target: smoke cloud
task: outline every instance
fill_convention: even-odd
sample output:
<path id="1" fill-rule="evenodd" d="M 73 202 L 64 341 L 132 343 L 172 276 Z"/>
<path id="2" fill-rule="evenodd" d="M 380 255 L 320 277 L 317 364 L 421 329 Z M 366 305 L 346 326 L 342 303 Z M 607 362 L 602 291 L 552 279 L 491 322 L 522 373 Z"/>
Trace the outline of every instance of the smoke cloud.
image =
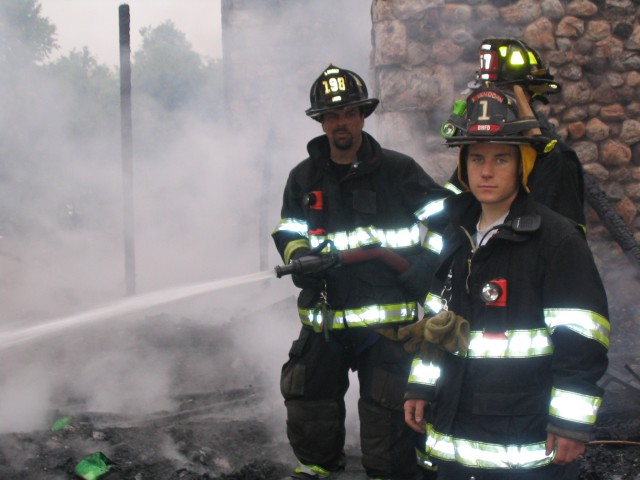
<path id="1" fill-rule="evenodd" d="M 0 77 L 3 93 L 2 130 L 13 138 L 13 153 L 3 149 L 0 230 L 0 340 L 28 328 L 35 332 L 32 339 L 0 350 L 0 433 L 47 428 L 56 415 L 73 414 L 76 410 L 141 415 L 171 409 L 180 395 L 254 385 L 267 391 L 266 409 L 280 435 L 284 435 L 284 409 L 278 386 L 279 370 L 299 329 L 295 306 L 296 289 L 288 279 L 270 279 L 224 288 L 163 305 L 141 304 L 115 316 L 96 314 L 125 301 L 119 99 L 97 106 L 77 105 L 70 86 L 49 75 L 13 71 Z M 133 96 L 134 200 L 136 291 L 139 295 L 270 270 L 281 262 L 268 233 L 278 223 L 281 197 L 288 171 L 306 156 L 305 143 L 322 132 L 318 124 L 304 115 L 311 83 L 330 62 L 368 76 L 370 45 L 370 5 L 359 0 L 333 2 L 339 13 L 328 11 L 326 2 L 312 2 L 278 14 L 280 25 L 303 25 L 311 20 L 328 34 L 321 38 L 304 38 L 273 59 L 292 89 L 281 94 L 282 104 L 267 102 L 238 124 L 206 122 L 198 113 L 180 112 L 179 128 L 168 131 L 152 101 Z M 98 131 L 79 135 L 83 125 L 76 125 L 77 111 L 96 107 Z M 76 314 L 96 318 L 48 333 L 45 328 Z M 261 74 L 249 65 L 235 65 L 235 72 L 255 81 Z M 252 45 L 263 43 L 265 32 L 255 29 Z M 303 57 L 314 67 L 302 73 L 297 66 Z M 113 42 L 119 33 L 114 25 Z"/>

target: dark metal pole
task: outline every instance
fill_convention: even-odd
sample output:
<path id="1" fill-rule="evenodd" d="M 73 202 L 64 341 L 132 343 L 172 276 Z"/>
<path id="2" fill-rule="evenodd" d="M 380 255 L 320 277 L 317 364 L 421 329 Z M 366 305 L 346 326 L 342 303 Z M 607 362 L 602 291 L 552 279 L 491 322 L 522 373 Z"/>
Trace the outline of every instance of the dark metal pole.
<path id="1" fill-rule="evenodd" d="M 126 295 L 134 295 L 136 288 L 135 281 L 135 252 L 133 212 L 133 172 L 132 149 L 131 83 L 130 42 L 130 16 L 128 4 L 121 4 L 119 8 L 120 84 L 121 124 L 121 147 L 123 182 L 124 256 L 125 264 L 125 275 Z"/>

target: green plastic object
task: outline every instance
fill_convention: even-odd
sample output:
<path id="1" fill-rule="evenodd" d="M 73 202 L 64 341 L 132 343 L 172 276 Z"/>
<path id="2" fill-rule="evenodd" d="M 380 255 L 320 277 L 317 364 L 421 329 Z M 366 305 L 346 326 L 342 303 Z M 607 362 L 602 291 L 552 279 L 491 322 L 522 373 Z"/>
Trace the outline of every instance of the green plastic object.
<path id="1" fill-rule="evenodd" d="M 97 452 L 86 457 L 75 466 L 75 473 L 82 478 L 86 480 L 95 480 L 109 471 L 111 461 L 101 452 Z"/>
<path id="2" fill-rule="evenodd" d="M 454 124 L 447 120 L 441 124 L 440 132 L 441 136 L 445 138 L 449 138 L 453 137 L 456 133 L 457 129 Z M 463 116 L 466 110 L 467 105 L 465 100 L 456 100 L 452 105 L 452 113 L 458 116 Z"/>
<path id="3" fill-rule="evenodd" d="M 52 425 L 51 427 L 51 431 L 58 431 L 63 429 L 67 426 L 71 424 L 71 418 L 67 416 L 63 416 L 55 421 Z"/>

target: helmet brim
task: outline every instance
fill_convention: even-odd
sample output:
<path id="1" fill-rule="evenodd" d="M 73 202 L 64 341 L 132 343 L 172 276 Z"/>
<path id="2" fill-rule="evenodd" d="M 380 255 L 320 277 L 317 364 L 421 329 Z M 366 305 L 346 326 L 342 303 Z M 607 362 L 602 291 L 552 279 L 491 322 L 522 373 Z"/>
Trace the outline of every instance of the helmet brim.
<path id="1" fill-rule="evenodd" d="M 543 144 L 549 144 L 550 139 L 545 136 L 541 135 L 526 136 L 524 135 L 517 136 L 511 135 L 498 135 L 494 136 L 484 135 L 472 135 L 468 136 L 460 136 L 447 139 L 443 142 L 445 145 L 452 146 L 461 146 L 478 143 L 490 143 L 513 144 L 517 145 L 524 144 L 529 144 L 533 146 Z"/>
<path id="2" fill-rule="evenodd" d="M 305 111 L 305 114 L 319 122 L 323 121 L 322 120 L 321 116 L 328 112 L 354 106 L 357 107 L 361 107 L 365 118 L 371 115 L 377 107 L 379 103 L 379 99 L 375 98 L 369 98 L 367 99 L 347 102 L 332 106 L 320 108 L 310 108 Z"/>

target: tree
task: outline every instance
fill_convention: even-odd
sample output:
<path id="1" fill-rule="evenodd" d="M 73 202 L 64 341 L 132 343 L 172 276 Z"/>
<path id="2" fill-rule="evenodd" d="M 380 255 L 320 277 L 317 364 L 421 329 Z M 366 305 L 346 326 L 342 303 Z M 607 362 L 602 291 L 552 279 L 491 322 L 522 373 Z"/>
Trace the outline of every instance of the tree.
<path id="1" fill-rule="evenodd" d="M 139 30 L 143 38 L 142 47 L 134 55 L 132 74 L 132 80 L 134 91 L 147 94 L 158 102 L 169 112 L 177 110 L 199 108 L 202 114 L 211 108 L 215 109 L 220 102 L 221 94 L 221 66 L 216 62 L 204 63 L 199 54 L 195 52 L 183 33 L 179 31 L 170 20 L 154 28 L 146 27 Z"/>
<path id="2" fill-rule="evenodd" d="M 47 59 L 54 49 L 58 48 L 56 37 L 56 27 L 46 18 L 41 17 L 41 6 L 38 0 L 3 0 L 0 4 L 0 64 L 18 65 L 42 62 Z"/>
<path id="3" fill-rule="evenodd" d="M 61 98 L 66 98 L 76 114 L 70 120 L 70 130 L 82 135 L 86 135 L 104 129 L 105 124 L 119 124 L 119 110 L 118 81 L 115 73 L 104 64 L 100 65 L 85 46 L 82 51 L 72 50 L 68 56 L 61 57 L 54 62 L 45 66 L 49 78 L 59 86 Z"/>

